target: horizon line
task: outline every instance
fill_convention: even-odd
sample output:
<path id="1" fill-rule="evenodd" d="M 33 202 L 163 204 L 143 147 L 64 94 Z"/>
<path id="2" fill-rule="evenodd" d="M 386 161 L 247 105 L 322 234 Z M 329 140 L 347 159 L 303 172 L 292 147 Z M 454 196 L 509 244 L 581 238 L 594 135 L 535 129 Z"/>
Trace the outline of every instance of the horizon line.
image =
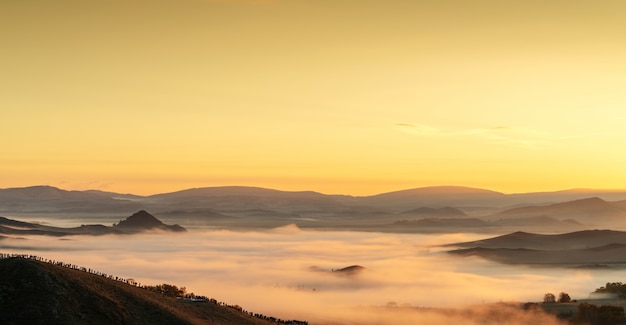
<path id="1" fill-rule="evenodd" d="M 70 192 L 83 192 L 96 191 L 113 193 L 123 195 L 130 195 L 142 197 L 147 197 L 157 195 L 173 193 L 184 191 L 197 189 L 222 188 L 250 188 L 268 190 L 291 193 L 306 192 L 311 192 L 323 195 L 335 195 L 355 197 L 368 197 L 406 191 L 425 189 L 448 188 L 467 189 L 491 192 L 506 195 L 552 193 L 576 191 L 616 192 L 626 192 L 626 188 L 596 188 L 582 187 L 568 188 L 553 190 L 541 190 L 522 192 L 503 192 L 486 188 L 461 185 L 435 185 L 414 187 L 376 193 L 368 195 L 356 195 L 341 193 L 325 193 L 311 189 L 307 190 L 285 190 L 276 188 L 259 186 L 245 185 L 230 185 L 208 186 L 191 187 L 170 191 L 159 192 L 151 194 L 143 195 L 127 192 L 121 192 L 110 190 L 94 188 L 90 188 L 82 190 L 78 189 L 69 189 L 47 184 L 40 184 L 36 185 L 22 186 L 0 188 L 0 190 L 23 189 L 41 187 L 47 187 Z"/>

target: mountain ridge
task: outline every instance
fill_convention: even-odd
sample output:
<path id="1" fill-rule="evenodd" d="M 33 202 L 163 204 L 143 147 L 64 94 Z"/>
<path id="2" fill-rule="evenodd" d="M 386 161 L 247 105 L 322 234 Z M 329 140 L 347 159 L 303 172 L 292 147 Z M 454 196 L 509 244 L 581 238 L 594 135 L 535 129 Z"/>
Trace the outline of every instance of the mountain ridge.
<path id="1" fill-rule="evenodd" d="M 400 231 L 418 232 L 423 231 L 420 223 L 400 224 L 394 223 L 399 219 L 438 218 L 477 218 L 492 222 L 491 226 L 505 228 L 524 226 L 525 220 L 533 227 L 540 226 L 543 219 L 551 224 L 544 231 L 570 229 L 580 226 L 593 227 L 611 226 L 626 228 L 626 192 L 590 192 L 581 189 L 544 194 L 506 194 L 489 190 L 458 186 L 425 187 L 366 196 L 328 195 L 312 191 L 284 191 L 255 187 L 236 186 L 195 188 L 174 192 L 144 196 L 98 191 L 68 191 L 48 186 L 37 186 L 25 188 L 0 189 L 0 215 L 19 216 L 38 218 L 45 215 L 54 218 L 99 218 L 100 222 L 116 222 L 116 216 L 132 211 L 148 210 L 161 216 L 170 224 L 184 223 L 193 226 L 205 226 L 234 228 L 272 228 L 292 224 L 304 227 L 362 230 Z M 446 231 L 451 223 L 440 223 L 439 227 Z M 569 199 L 554 204 L 554 199 Z M 501 221 L 497 219 L 515 219 L 517 221 Z M 609 198 L 619 199 L 608 203 Z"/>
<path id="2" fill-rule="evenodd" d="M 253 186 L 245 186 L 241 185 L 231 186 L 214 186 L 189 188 L 168 192 L 159 193 L 147 195 L 141 195 L 130 193 L 121 193 L 101 190 L 97 189 L 79 190 L 68 190 L 49 185 L 33 185 L 35 186 L 16 187 L 0 188 L 0 193 L 7 191 L 16 191 L 40 189 L 58 190 L 66 192 L 79 193 L 87 193 L 95 195 L 93 196 L 114 195 L 119 197 L 130 196 L 140 198 L 144 198 L 153 197 L 161 195 L 180 193 L 190 191 L 203 190 L 207 191 L 216 190 L 233 190 L 264 191 L 279 193 L 307 193 L 328 196 L 335 196 L 355 198 L 366 198 L 384 195 L 417 193 L 421 192 L 425 193 L 427 192 L 434 193 L 438 192 L 443 194 L 452 192 L 485 193 L 489 193 L 500 196 L 514 196 L 541 195 L 545 194 L 549 195 L 572 194 L 604 193 L 611 194 L 613 193 L 626 194 L 626 189 L 605 189 L 583 188 L 575 188 L 551 191 L 538 191 L 505 193 L 483 188 L 451 185 L 433 186 L 428 186 L 403 189 L 369 195 L 354 195 L 337 193 L 333 194 L 327 194 L 312 190 L 302 190 L 298 191 L 284 190 Z"/>

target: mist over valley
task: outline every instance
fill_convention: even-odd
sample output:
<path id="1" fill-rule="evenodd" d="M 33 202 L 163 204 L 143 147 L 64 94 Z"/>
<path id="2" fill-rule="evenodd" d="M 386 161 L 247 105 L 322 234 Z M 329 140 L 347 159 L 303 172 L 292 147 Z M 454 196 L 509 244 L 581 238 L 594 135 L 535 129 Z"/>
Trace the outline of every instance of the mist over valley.
<path id="1" fill-rule="evenodd" d="M 8 216 L 0 220 L 2 253 L 30 254 L 88 267 L 146 284 L 170 283 L 186 287 L 189 291 L 241 306 L 249 310 L 286 319 L 305 319 L 313 324 L 388 324 L 429 319 L 444 324 L 460 319 L 484 316 L 498 302 L 517 303 L 540 300 L 544 292 L 566 292 L 577 299 L 587 299 L 593 289 L 619 279 L 625 262 L 622 258 L 626 237 L 622 231 L 582 230 L 589 224 L 609 228 L 625 210 L 620 201 L 606 201 L 601 198 L 579 198 L 596 192 L 576 193 L 572 201 L 552 202 L 553 192 L 537 197 L 531 203 L 510 205 L 519 199 L 497 194 L 498 199 L 481 197 L 483 192 L 465 188 L 436 188 L 429 193 L 430 204 L 417 193 L 395 202 L 402 207 L 371 202 L 370 198 L 332 196 L 311 192 L 289 192 L 243 187 L 198 189 L 147 197 L 88 191 L 74 192 L 48 187 L 0 190 L 0 199 Z M 530 316 L 507 304 L 492 310 L 504 311 L 504 319 L 517 319 L 522 325 L 540 319 L 557 322 L 554 316 L 541 313 Z M 560 222 L 552 227 L 548 221 L 539 233 L 523 232 L 514 229 L 537 230 L 547 218 L 568 224 L 574 231 L 566 233 Z M 78 232 L 87 225 L 97 226 L 106 229 L 134 229 L 130 232 Z M 124 213 L 116 210 L 123 206 L 146 210 Z M 98 212 L 88 209 L 93 200 L 102 201 Z M 459 191 L 470 194 L 478 201 L 457 197 Z M 175 224 L 188 231 L 170 231 L 167 224 Z M 452 308 L 460 314 L 439 313 L 440 308 Z M 614 198 L 621 194 L 611 193 L 606 198 Z M 515 219 L 515 225 L 502 221 Z M 137 232 L 139 224 L 147 229 Z M 82 195 L 91 199 L 81 202 Z"/>

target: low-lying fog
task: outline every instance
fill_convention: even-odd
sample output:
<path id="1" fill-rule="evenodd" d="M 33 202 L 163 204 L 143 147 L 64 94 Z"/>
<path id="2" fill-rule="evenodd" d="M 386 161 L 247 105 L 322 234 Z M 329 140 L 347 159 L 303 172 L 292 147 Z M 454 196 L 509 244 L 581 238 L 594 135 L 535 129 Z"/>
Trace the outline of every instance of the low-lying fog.
<path id="1" fill-rule="evenodd" d="M 587 298 L 590 291 L 608 282 L 621 280 L 619 272 L 506 266 L 482 260 L 449 256 L 434 245 L 479 239 L 485 235 L 459 234 L 429 235 L 352 232 L 304 231 L 292 225 L 267 231 L 245 232 L 196 230 L 183 234 L 154 234 L 126 236 L 86 236 L 62 237 L 31 236 L 24 239 L 7 239 L 0 241 L 0 252 L 31 254 L 83 266 L 150 285 L 165 283 L 186 287 L 188 292 L 205 295 L 230 304 L 237 304 L 248 310 L 287 319 L 307 319 L 313 324 L 389 324 L 423 321 L 427 316 L 430 323 L 455 321 L 438 314 L 419 313 L 403 307 L 457 307 L 504 301 L 540 301 L 545 293 L 568 292 L 573 299 Z M 366 270 L 354 275 L 330 271 L 353 265 L 364 266 Z M 394 308 L 369 308 L 373 306 L 398 306 Z M 468 315 L 464 315 L 464 323 L 469 324 Z M 525 323 L 517 315 L 517 322 Z"/>

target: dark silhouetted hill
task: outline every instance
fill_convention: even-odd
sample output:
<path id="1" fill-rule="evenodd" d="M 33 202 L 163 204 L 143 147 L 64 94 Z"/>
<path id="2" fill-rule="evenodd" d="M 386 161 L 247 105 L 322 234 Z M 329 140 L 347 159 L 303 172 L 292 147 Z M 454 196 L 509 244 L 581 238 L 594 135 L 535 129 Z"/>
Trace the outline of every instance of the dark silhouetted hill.
<path id="1" fill-rule="evenodd" d="M 540 234 L 524 232 L 520 231 L 500 236 L 474 241 L 451 244 L 448 246 L 472 247 L 495 248 L 510 248 L 515 249 L 519 248 L 548 250 L 571 249 L 576 249 L 596 247 L 617 243 L 626 244 L 626 232 L 610 230 L 585 230 L 561 234 Z"/>
<path id="2" fill-rule="evenodd" d="M 8 325 L 15 324 L 185 324 L 274 324 L 267 321 L 253 317 L 236 309 L 208 302 L 190 302 L 169 297 L 138 287 L 91 273 L 39 261 L 21 258 L 0 259 L 0 323 Z"/>
<path id="3" fill-rule="evenodd" d="M 477 256 L 492 260 L 497 262 L 509 264 L 549 265 L 582 268 L 592 266 L 596 268 L 605 267 L 622 268 L 626 268 L 626 244 L 611 244 L 603 246 L 583 249 L 542 250 L 519 248 L 489 248 L 479 247 L 455 250 L 448 252 L 454 255 L 469 256 Z"/>
<path id="4" fill-rule="evenodd" d="M 180 232 L 185 232 L 186 229 L 178 225 L 166 225 L 145 210 L 142 210 L 121 221 L 116 225 L 113 228 L 127 233 L 138 232 L 149 230 L 158 230 Z"/>
<path id="5" fill-rule="evenodd" d="M 607 230 L 586 230 L 562 234 L 548 235 L 520 232 L 516 232 L 501 236 L 476 241 L 453 244 L 448 246 L 469 247 L 450 251 L 451 254 L 463 256 L 477 256 L 503 263 L 514 264 L 541 264 L 574 267 L 605 266 L 618 267 L 622 268 L 626 267 L 626 232 Z"/>
<path id="6" fill-rule="evenodd" d="M 156 230 L 170 232 L 184 232 L 188 231 L 184 227 L 177 225 L 168 225 L 164 224 L 146 211 L 142 210 L 123 220 L 118 224 L 111 227 L 98 224 L 86 225 L 70 228 L 57 227 L 26 222 L 0 217 L 0 233 L 8 235 L 42 235 L 57 236 L 80 235 L 94 235 L 117 234 L 130 234 Z"/>

